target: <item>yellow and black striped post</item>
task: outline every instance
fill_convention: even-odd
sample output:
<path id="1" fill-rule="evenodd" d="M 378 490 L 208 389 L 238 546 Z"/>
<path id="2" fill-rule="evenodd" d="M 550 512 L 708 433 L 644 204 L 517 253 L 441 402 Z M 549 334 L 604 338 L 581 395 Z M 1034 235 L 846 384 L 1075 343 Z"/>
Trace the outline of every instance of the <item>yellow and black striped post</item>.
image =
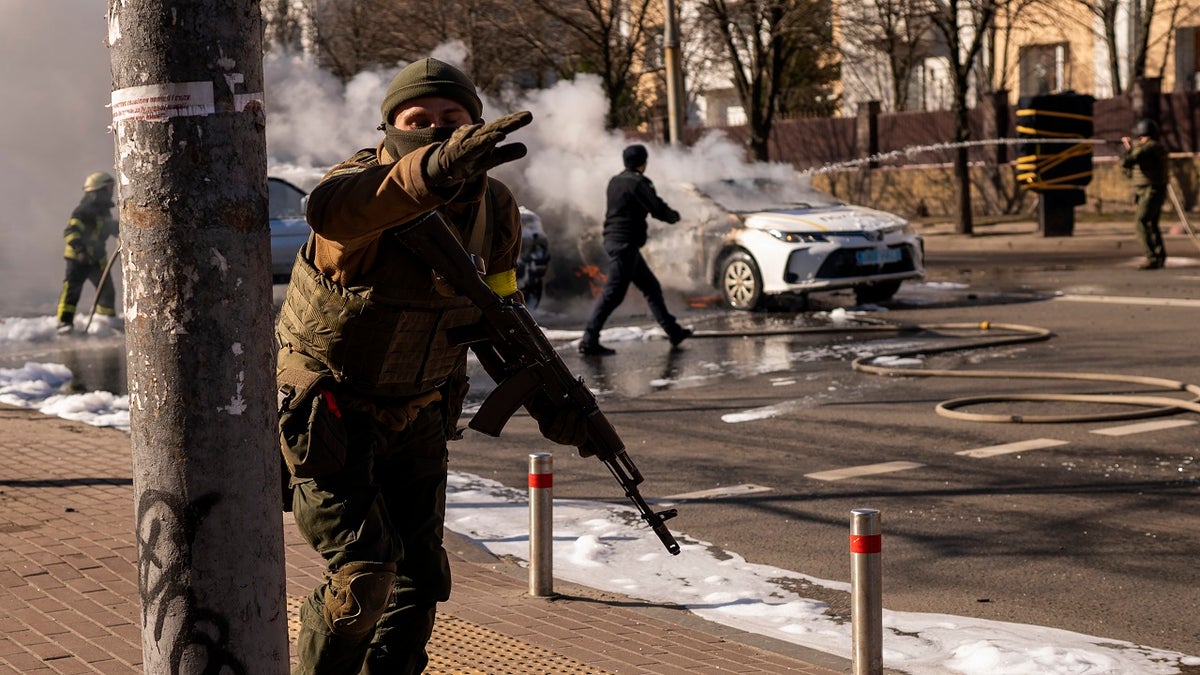
<path id="1" fill-rule="evenodd" d="M 1093 167 L 1093 96 L 1068 93 L 1023 97 L 1018 103 L 1016 132 L 1019 138 L 1029 139 L 1018 146 L 1017 181 L 1023 188 L 1039 194 L 1039 228 L 1044 236 L 1071 236 L 1074 224 L 1074 207 L 1085 203 L 1085 187 L 1091 182 Z"/>

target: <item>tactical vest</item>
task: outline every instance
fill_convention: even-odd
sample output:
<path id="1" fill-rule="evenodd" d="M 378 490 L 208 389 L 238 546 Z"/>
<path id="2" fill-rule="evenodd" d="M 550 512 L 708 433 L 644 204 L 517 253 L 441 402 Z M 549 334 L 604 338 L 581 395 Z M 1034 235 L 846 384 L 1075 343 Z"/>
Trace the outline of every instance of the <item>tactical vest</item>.
<path id="1" fill-rule="evenodd" d="M 1151 140 L 1144 143 L 1139 143 L 1134 146 L 1131 156 L 1134 161 L 1131 170 L 1131 183 L 1134 188 L 1147 187 L 1164 187 L 1168 181 L 1168 161 L 1169 155 L 1165 147 L 1156 141 Z"/>
<path id="2" fill-rule="evenodd" d="M 476 322 L 482 315 L 468 299 L 438 290 L 431 267 L 405 247 L 394 234 L 384 233 L 375 264 L 350 286 L 343 286 L 323 274 L 313 265 L 314 234 L 298 253 L 277 324 L 277 334 L 282 347 L 302 352 L 324 363 L 336 380 L 365 395 L 401 398 L 420 395 L 438 387 L 464 362 L 467 346 L 449 344 L 447 330 Z M 490 210 L 490 198 L 484 196 L 465 245 L 471 253 L 480 254 L 491 247 L 491 224 L 484 211 Z"/>

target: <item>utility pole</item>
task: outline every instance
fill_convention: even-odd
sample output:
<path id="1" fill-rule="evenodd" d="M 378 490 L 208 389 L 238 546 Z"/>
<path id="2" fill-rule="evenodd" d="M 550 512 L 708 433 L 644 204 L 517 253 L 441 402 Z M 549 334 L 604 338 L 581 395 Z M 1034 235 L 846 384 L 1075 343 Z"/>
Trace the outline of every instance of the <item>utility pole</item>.
<path id="1" fill-rule="evenodd" d="M 667 88 L 668 116 L 668 128 L 670 144 L 678 146 L 683 143 L 683 129 L 685 121 L 684 103 L 685 99 L 678 32 L 678 20 L 674 0 L 665 0 L 664 58 L 666 68 L 665 72 Z"/>
<path id="2" fill-rule="evenodd" d="M 126 344 L 144 672 L 188 675 L 285 674 L 289 664 L 278 448 L 275 431 L 274 361 L 263 101 L 262 22 L 258 0 L 109 0 L 107 41 L 111 53 L 113 130 L 116 147 L 126 326 Z"/>

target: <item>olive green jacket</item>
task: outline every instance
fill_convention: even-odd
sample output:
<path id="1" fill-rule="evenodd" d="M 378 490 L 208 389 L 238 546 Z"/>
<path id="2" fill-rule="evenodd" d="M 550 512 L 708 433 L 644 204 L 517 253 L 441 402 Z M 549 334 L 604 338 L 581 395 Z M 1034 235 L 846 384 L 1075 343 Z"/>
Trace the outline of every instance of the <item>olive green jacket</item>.
<path id="1" fill-rule="evenodd" d="M 1122 164 L 1130 178 L 1133 188 L 1152 187 L 1162 188 L 1168 183 L 1168 152 L 1162 144 L 1152 138 L 1145 141 L 1137 141 L 1133 143 L 1130 149 L 1125 152 Z"/>
<path id="2" fill-rule="evenodd" d="M 435 208 L 445 217 L 463 244 L 486 264 L 485 282 L 500 296 L 517 295 L 515 270 L 520 244 L 520 217 L 514 197 L 502 182 L 488 178 L 452 187 L 448 194 L 431 189 L 421 167 L 433 146 L 426 146 L 392 163 L 383 148 L 362 151 L 332 169 L 309 196 L 307 215 L 313 234 L 298 255 L 276 329 L 282 351 L 279 366 L 292 360 L 283 355 L 298 352 L 322 363 L 344 391 L 367 397 L 384 397 L 394 406 L 442 387 L 465 368 L 466 346 L 450 344 L 448 331 L 480 319 L 478 309 L 437 280 L 433 270 L 395 236 L 397 227 Z"/>

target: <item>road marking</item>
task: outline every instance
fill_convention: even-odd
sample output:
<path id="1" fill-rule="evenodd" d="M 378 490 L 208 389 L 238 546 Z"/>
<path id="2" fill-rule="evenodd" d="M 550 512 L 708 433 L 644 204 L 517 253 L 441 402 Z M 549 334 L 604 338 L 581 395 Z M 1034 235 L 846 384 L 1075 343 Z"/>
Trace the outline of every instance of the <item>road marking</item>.
<path id="1" fill-rule="evenodd" d="M 721 422 L 733 424 L 767 419 L 804 409 L 813 407 L 814 405 L 811 399 L 798 399 L 794 400 L 786 400 L 772 405 L 751 409 L 736 413 L 729 413 L 721 416 Z"/>
<path id="2" fill-rule="evenodd" d="M 975 458 L 983 458 L 1046 448 L 1067 444 L 1067 441 L 1052 439 L 1042 438 L 1005 444 L 958 451 L 954 454 Z"/>
<path id="3" fill-rule="evenodd" d="M 1055 300 L 1082 302 L 1120 304 L 1147 305 L 1170 307 L 1200 307 L 1200 300 L 1195 299 L 1118 296 L 1096 295 L 1076 295 L 1069 294 L 1054 297 Z"/>
<path id="4" fill-rule="evenodd" d="M 1109 436 L 1122 436 L 1179 427 L 1194 425 L 1196 421 L 1179 419 L 1177 420 L 1160 420 L 1100 429 L 1092 430 L 1091 433 Z"/>
<path id="5" fill-rule="evenodd" d="M 917 468 L 923 466 L 923 464 L 905 461 L 888 462 L 805 474 L 807 478 L 825 481 L 835 481 L 848 478 L 887 473 Z"/>
<path id="6" fill-rule="evenodd" d="M 768 491 L 772 491 L 769 487 L 752 484 L 741 484 L 685 493 L 663 497 L 662 500 L 685 500 L 706 499 L 737 496 Z"/>

